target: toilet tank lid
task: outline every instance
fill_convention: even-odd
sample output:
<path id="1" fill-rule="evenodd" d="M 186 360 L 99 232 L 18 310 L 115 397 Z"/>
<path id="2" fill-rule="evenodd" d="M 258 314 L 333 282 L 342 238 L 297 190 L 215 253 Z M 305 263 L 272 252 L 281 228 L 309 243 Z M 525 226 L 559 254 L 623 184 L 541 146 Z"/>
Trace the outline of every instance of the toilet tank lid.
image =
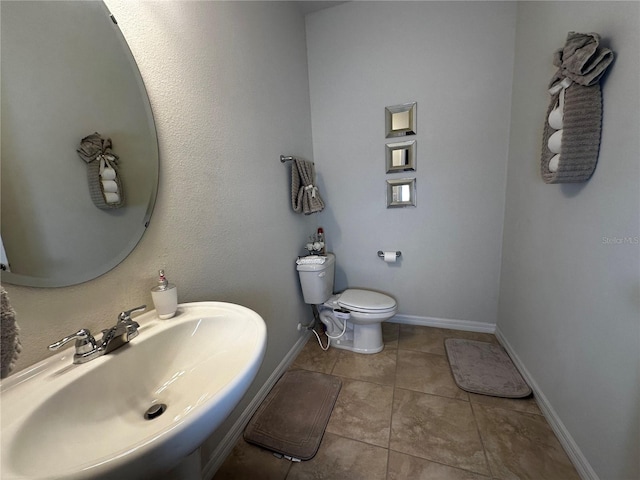
<path id="1" fill-rule="evenodd" d="M 377 292 L 368 290 L 356 289 L 347 289 L 339 296 L 338 303 L 345 308 L 376 310 L 387 310 L 392 309 L 397 306 L 395 299 L 387 295 Z"/>

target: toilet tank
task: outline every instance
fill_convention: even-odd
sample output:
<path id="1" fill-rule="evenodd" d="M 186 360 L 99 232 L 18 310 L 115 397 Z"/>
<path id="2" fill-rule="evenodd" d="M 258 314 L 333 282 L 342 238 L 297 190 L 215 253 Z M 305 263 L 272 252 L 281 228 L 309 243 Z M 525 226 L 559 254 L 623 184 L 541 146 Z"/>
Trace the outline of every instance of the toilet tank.
<path id="1" fill-rule="evenodd" d="M 304 301 L 307 304 L 318 305 L 323 303 L 330 298 L 333 293 L 335 266 L 335 255 L 329 252 L 326 256 L 326 261 L 322 264 L 310 263 L 312 264 L 298 264 L 297 268 L 303 293 Z"/>

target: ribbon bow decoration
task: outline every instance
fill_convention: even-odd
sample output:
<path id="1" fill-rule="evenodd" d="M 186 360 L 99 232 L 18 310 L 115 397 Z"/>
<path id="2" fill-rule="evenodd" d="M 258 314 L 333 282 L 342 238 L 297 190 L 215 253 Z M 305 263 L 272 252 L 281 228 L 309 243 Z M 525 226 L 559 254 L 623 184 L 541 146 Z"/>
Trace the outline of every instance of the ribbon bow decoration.
<path id="1" fill-rule="evenodd" d="M 590 86 L 598 83 L 613 60 L 614 54 L 609 48 L 600 48 L 600 36 L 596 33 L 584 33 L 569 32 L 564 47 L 554 53 L 553 64 L 559 69 L 551 80 L 550 88 L 555 87 L 557 83 L 567 78 L 572 82 L 585 86 Z"/>
<path id="2" fill-rule="evenodd" d="M 305 185 L 304 189 L 307 193 L 310 189 L 311 191 L 311 196 L 312 198 L 316 198 L 316 193 L 318 190 L 318 188 L 312 184 L 310 184 L 306 186 Z"/>
<path id="3" fill-rule="evenodd" d="M 80 146 L 77 150 L 77 152 L 82 159 L 87 163 L 91 163 L 98 158 L 104 159 L 116 163 L 119 157 L 112 152 L 112 143 L 110 138 L 103 138 L 97 131 L 81 140 Z"/>

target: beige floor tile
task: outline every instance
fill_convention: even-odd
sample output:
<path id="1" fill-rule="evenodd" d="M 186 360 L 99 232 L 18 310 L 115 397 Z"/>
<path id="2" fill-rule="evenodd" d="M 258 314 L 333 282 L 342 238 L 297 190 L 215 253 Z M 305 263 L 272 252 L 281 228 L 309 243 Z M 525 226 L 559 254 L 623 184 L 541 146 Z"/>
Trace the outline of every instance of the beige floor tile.
<path id="1" fill-rule="evenodd" d="M 400 327 L 398 348 L 402 349 L 419 351 L 441 355 L 445 355 L 444 342 L 445 339 L 453 336 L 448 334 L 449 330 L 444 329 L 419 326 L 402 324 Z"/>
<path id="2" fill-rule="evenodd" d="M 326 351 L 321 350 L 316 337 L 313 334 L 296 358 L 290 368 L 293 369 L 303 369 L 323 373 L 330 374 L 335 365 L 340 353 L 338 349 L 330 348 Z M 327 338 L 321 335 L 321 339 L 326 343 Z"/>
<path id="3" fill-rule="evenodd" d="M 389 451 L 389 463 L 387 480 L 488 480 L 488 477 L 464 470 L 433 462 L 394 451 Z"/>
<path id="4" fill-rule="evenodd" d="M 329 433 L 325 433 L 319 451 L 312 460 L 304 462 L 292 464 L 286 480 L 385 480 L 387 467 L 387 450 L 382 448 L 345 438 Z M 246 477 L 250 478 L 261 478 L 259 477 Z"/>
<path id="5" fill-rule="evenodd" d="M 341 351 L 332 373 L 339 376 L 365 381 L 386 385 L 394 385 L 396 364 L 397 350 L 384 348 L 381 352 L 374 354 L 362 354 L 345 351 Z"/>
<path id="6" fill-rule="evenodd" d="M 392 404 L 393 400 L 393 387 L 343 378 L 343 382 L 341 390 L 333 411 L 326 431 L 338 435 L 383 447 L 388 447 L 390 430 Z"/>
<path id="7" fill-rule="evenodd" d="M 398 350 L 396 377 L 396 387 L 468 401 L 469 395 L 458 387 L 453 379 L 448 361 L 446 356 L 409 350 Z"/>
<path id="8" fill-rule="evenodd" d="M 252 479 L 273 480 L 285 480 L 290 467 L 290 462 L 283 459 L 276 458 L 271 452 L 250 444 L 246 442 L 241 438 L 236 444 L 232 452 L 226 459 L 213 478 L 213 480 L 241 480 Z"/>
<path id="9" fill-rule="evenodd" d="M 495 336 L 491 334 L 476 332 L 471 332 L 449 329 L 402 324 L 401 323 L 400 328 L 398 347 L 401 349 L 414 350 L 442 355 L 446 355 L 444 344 L 445 338 L 458 338 L 495 343 L 497 343 Z"/>
<path id="10" fill-rule="evenodd" d="M 482 474 L 488 475 L 489 471 L 475 421 L 469 402 L 395 388 L 390 443 L 390 448 L 396 451 Z"/>
<path id="11" fill-rule="evenodd" d="M 511 479 L 552 480 L 579 480 L 579 476 L 544 417 L 505 409 L 473 404 L 473 409 L 492 472 L 495 478 L 503 480 Z"/>
<path id="12" fill-rule="evenodd" d="M 495 397 L 486 395 L 481 395 L 473 393 L 469 393 L 469 397 L 471 402 L 488 406 L 491 406 L 533 414 L 542 415 L 542 413 L 536 401 L 533 396 L 515 399 Z"/>
<path id="13" fill-rule="evenodd" d="M 398 343 L 399 331 L 400 325 L 396 323 L 386 322 L 382 322 L 382 332 L 385 348 L 398 348 Z"/>

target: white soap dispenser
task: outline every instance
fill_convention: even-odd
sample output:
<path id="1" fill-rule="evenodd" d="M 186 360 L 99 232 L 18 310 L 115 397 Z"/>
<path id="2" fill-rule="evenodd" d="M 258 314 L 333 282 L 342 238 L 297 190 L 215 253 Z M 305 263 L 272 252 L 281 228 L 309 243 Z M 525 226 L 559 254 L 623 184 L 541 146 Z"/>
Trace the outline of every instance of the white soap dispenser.
<path id="1" fill-rule="evenodd" d="M 158 285 L 151 289 L 152 299 L 157 313 L 160 319 L 168 319 L 173 317 L 177 310 L 177 289 L 175 285 L 168 282 L 164 274 L 164 270 L 160 269 L 159 274 Z"/>

